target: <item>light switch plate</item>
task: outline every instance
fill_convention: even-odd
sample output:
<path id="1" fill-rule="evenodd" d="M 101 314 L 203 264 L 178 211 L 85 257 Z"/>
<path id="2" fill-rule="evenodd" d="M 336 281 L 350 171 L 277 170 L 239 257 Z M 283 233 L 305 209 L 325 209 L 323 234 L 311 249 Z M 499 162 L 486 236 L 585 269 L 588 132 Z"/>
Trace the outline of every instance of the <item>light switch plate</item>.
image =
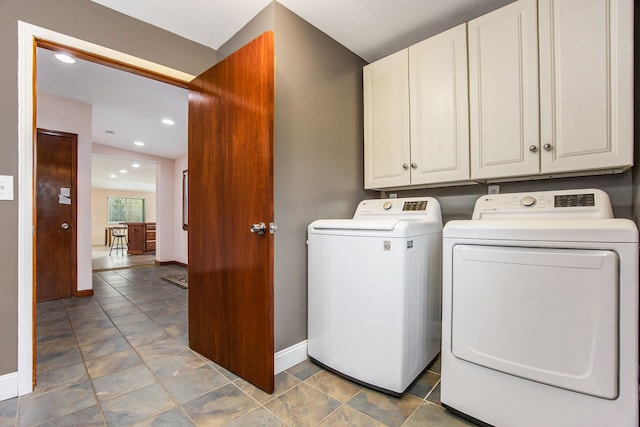
<path id="1" fill-rule="evenodd" d="M 13 181 L 13 176 L 0 175 L 0 200 L 14 200 Z"/>

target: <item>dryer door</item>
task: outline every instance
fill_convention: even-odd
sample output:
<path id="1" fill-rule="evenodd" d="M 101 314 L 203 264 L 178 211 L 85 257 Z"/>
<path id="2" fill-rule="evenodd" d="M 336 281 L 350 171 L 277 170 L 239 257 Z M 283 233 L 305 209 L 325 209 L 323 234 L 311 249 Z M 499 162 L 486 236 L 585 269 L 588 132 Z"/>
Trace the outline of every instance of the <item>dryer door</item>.
<path id="1" fill-rule="evenodd" d="M 618 257 L 613 251 L 593 250 L 456 245 L 453 250 L 452 323 L 452 353 L 460 359 L 527 379 L 604 398 L 615 399 L 618 393 L 617 359 L 618 354 Z"/>

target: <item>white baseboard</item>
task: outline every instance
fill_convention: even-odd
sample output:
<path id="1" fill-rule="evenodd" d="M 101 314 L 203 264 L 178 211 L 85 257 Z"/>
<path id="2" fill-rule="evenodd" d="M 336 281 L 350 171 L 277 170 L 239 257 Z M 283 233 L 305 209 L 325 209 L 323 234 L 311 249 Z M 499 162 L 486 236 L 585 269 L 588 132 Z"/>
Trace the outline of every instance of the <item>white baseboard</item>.
<path id="1" fill-rule="evenodd" d="M 307 340 L 305 340 L 275 353 L 275 366 L 274 373 L 277 374 L 293 366 L 306 360 L 307 358 Z"/>
<path id="2" fill-rule="evenodd" d="M 0 376 L 0 401 L 6 400 L 17 396 L 18 382 L 18 371 L 13 373 L 7 374 Z"/>

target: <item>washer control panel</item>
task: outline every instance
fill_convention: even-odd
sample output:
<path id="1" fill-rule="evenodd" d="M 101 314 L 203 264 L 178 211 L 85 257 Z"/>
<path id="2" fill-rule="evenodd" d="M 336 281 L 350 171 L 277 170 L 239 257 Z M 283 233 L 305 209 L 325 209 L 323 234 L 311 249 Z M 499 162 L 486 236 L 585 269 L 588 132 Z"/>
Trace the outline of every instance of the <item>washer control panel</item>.
<path id="1" fill-rule="evenodd" d="M 436 199 L 429 197 L 413 197 L 411 198 L 381 199 L 373 199 L 361 201 L 357 208 L 353 218 L 355 219 L 370 218 L 424 218 L 431 215 L 440 215 L 440 211 L 439 204 Z"/>
<path id="2" fill-rule="evenodd" d="M 476 202 L 472 219 L 493 219 L 530 216 L 543 216 L 547 218 L 567 218 L 571 217 L 606 218 L 613 218 L 610 200 L 607 194 L 601 190 L 593 189 L 568 190 L 524 193 L 509 193 L 481 196 Z"/>

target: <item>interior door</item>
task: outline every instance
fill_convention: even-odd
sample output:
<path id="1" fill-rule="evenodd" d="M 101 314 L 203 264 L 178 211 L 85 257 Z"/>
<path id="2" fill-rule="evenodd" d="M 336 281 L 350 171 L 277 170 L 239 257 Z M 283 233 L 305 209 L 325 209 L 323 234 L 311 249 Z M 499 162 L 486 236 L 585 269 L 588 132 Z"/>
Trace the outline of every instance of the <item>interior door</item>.
<path id="1" fill-rule="evenodd" d="M 77 135 L 68 133 L 38 129 L 35 148 L 36 170 L 35 174 L 36 196 L 35 253 L 36 302 L 40 302 L 71 297 L 77 289 L 76 276 L 76 202 L 75 198 L 76 194 L 77 144 Z"/>
<path id="2" fill-rule="evenodd" d="M 191 348 L 264 390 L 272 393 L 274 384 L 273 292 L 273 236 L 267 229 L 265 233 L 251 232 L 252 224 L 268 224 L 273 221 L 273 137 L 274 115 L 274 54 L 273 33 L 267 32 L 199 76 L 190 83 L 189 104 L 189 244 L 189 342 Z"/>

